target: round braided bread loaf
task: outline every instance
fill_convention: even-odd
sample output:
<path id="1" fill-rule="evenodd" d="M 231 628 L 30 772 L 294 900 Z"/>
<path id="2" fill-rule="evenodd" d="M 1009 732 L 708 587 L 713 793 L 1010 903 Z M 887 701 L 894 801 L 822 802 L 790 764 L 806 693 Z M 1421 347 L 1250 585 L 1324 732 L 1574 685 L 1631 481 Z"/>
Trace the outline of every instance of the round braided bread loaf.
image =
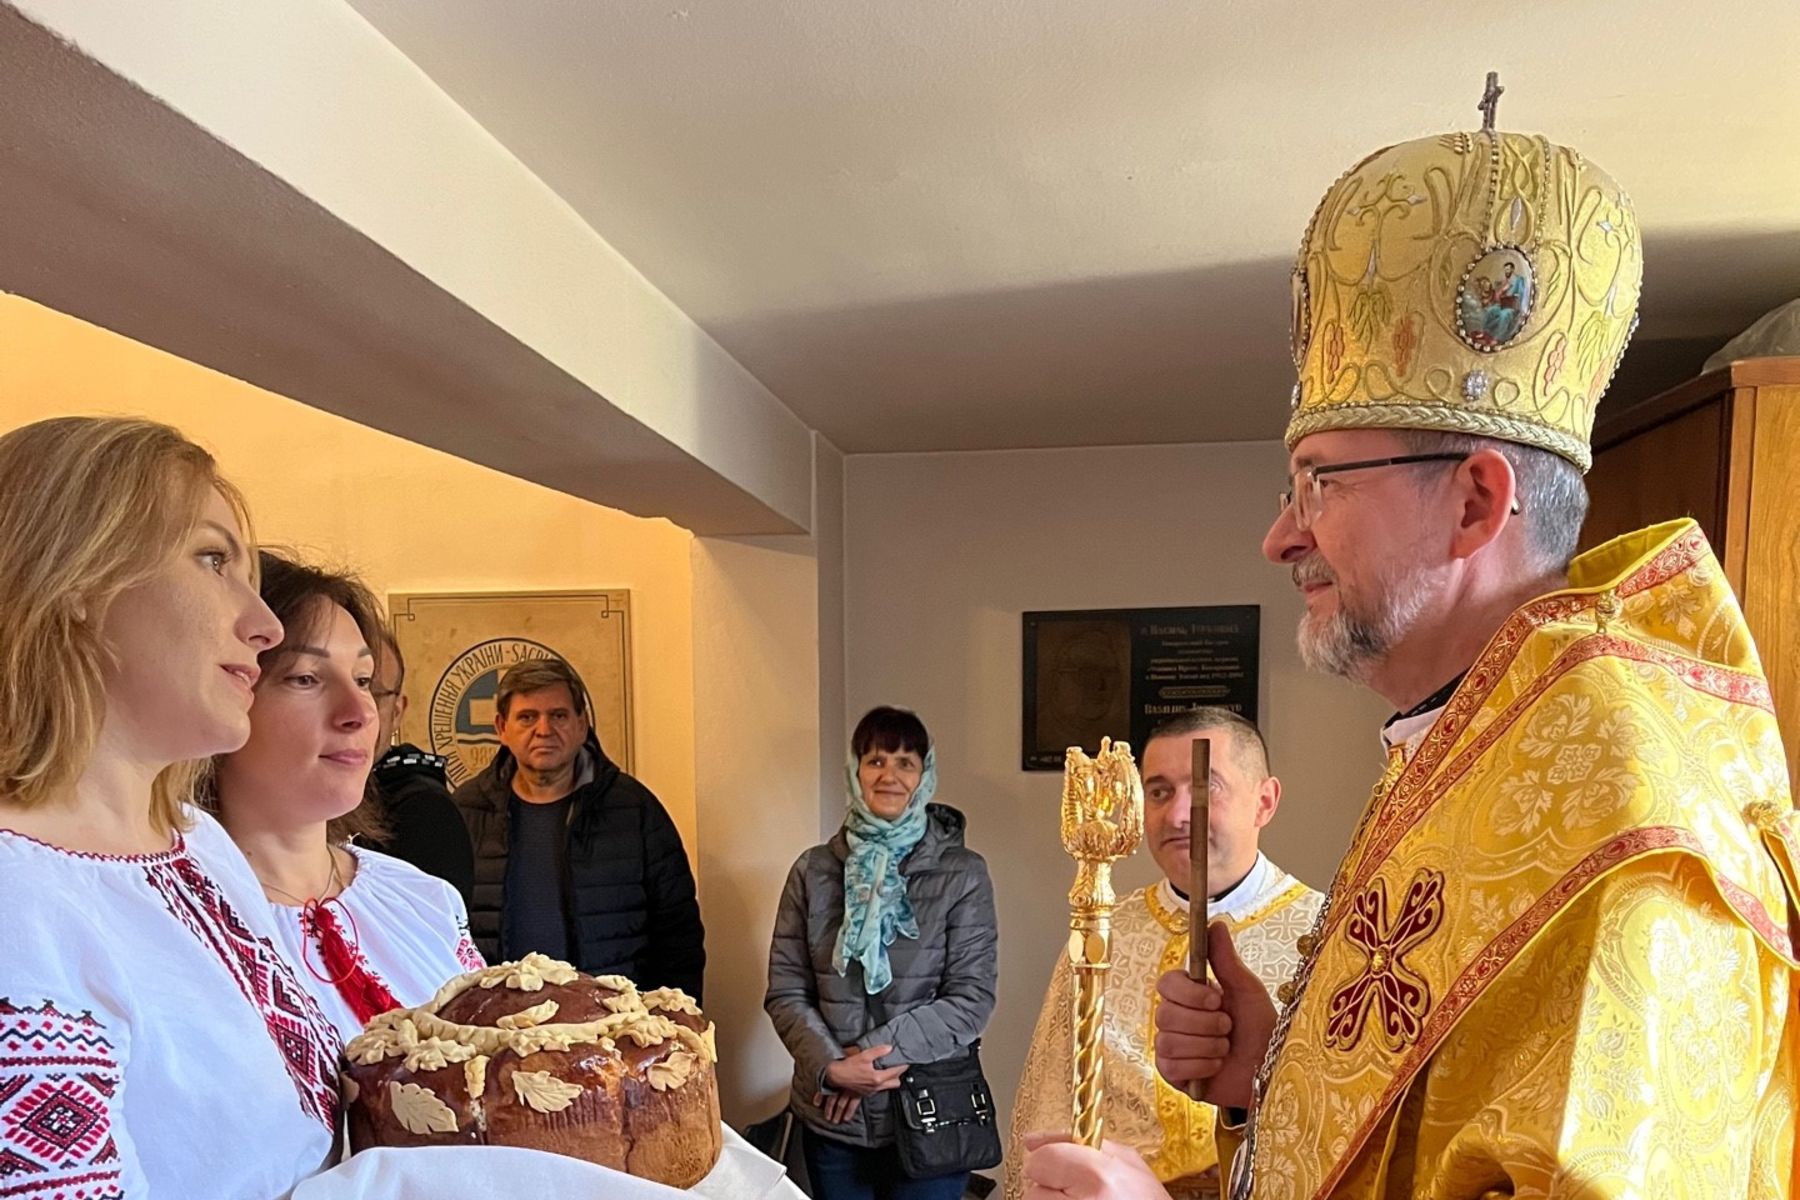
<path id="1" fill-rule="evenodd" d="M 346 1047 L 343 1083 L 352 1152 L 376 1146 L 488 1144 L 550 1150 L 683 1189 L 700 1181 L 714 1166 L 722 1149 L 714 1027 L 686 994 L 669 988 L 643 993 L 622 976 L 585 976 L 567 964 L 537 954 L 453 978 L 426 1005 L 379 1015 Z"/>

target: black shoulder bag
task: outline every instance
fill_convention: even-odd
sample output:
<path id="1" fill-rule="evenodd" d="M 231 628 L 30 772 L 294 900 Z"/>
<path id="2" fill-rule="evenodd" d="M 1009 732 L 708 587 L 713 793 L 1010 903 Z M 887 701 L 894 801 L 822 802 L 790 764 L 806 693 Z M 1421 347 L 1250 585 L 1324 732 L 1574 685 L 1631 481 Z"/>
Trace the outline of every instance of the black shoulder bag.
<path id="1" fill-rule="evenodd" d="M 911 1066 L 901 1080 L 898 1094 L 897 1150 L 901 1168 L 908 1178 L 921 1179 L 995 1167 L 1002 1162 L 1002 1146 L 991 1090 L 980 1065 L 978 1039 L 965 1054 L 934 1063 Z"/>

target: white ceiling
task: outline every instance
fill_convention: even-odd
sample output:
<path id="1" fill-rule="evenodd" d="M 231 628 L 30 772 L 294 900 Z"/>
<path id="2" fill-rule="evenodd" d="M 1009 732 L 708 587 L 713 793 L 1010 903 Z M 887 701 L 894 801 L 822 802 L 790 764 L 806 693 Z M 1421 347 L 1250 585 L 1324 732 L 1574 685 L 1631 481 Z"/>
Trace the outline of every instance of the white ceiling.
<path id="1" fill-rule="evenodd" d="M 1614 394 L 1626 398 L 1690 374 L 1709 351 L 1772 305 L 1800 295 L 1800 96 L 1791 67 L 1800 41 L 1800 2 L 1520 0 L 1478 6 L 1416 0 L 1381 5 L 1335 0 L 406 0 L 351 0 L 357 9 L 802 418 L 850 452 L 1242 439 L 1278 435 L 1287 406 L 1287 272 L 1305 220 L 1330 180 L 1365 152 L 1396 140 L 1479 123 L 1474 109 L 1487 69 L 1503 73 L 1502 128 L 1545 133 L 1602 163 L 1633 193 L 1647 242 L 1644 324 Z"/>

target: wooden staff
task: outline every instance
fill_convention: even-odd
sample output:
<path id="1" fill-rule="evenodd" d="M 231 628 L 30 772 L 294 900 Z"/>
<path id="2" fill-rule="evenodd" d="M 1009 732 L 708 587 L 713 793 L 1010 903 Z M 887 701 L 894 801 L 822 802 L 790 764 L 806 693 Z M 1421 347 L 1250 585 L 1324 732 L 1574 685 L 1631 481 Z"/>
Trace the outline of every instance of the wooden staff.
<path id="1" fill-rule="evenodd" d="M 1189 907 L 1190 927 L 1190 944 L 1186 972 L 1191 980 L 1204 981 L 1208 978 L 1208 900 L 1210 893 L 1208 878 L 1207 846 L 1210 802 L 1210 740 L 1202 734 L 1193 740 L 1191 750 L 1191 783 Z"/>

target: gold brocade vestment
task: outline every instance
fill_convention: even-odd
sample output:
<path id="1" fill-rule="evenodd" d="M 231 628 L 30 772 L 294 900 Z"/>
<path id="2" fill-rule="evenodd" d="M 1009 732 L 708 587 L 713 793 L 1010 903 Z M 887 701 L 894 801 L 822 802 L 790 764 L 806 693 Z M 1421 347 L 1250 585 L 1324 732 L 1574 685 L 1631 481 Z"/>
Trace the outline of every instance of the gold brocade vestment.
<path id="1" fill-rule="evenodd" d="M 1181 1200 L 1218 1196 L 1220 1187 L 1213 1136 L 1213 1110 L 1174 1090 L 1155 1073 L 1152 1048 L 1156 981 L 1163 973 L 1184 967 L 1188 946 L 1187 904 L 1165 882 L 1133 892 L 1119 901 L 1112 918 L 1112 952 L 1103 1029 L 1106 1137 L 1137 1149 Z M 1018 1200 L 1024 1191 L 1022 1139 L 1027 1132 L 1067 1130 L 1071 1123 L 1072 1055 L 1070 1002 L 1073 976 L 1067 955 L 1059 955 L 1032 1038 L 1014 1105 L 1005 1184 L 1006 1200 Z M 1226 921 L 1241 957 L 1271 991 L 1290 976 L 1300 960 L 1294 943 L 1311 925 L 1323 896 L 1262 858 L 1245 883 L 1251 890 L 1240 900 L 1235 893 L 1211 908 L 1213 919 Z"/>
<path id="2" fill-rule="evenodd" d="M 1448 1200 L 1495 1196 L 1777 1198 L 1796 1194 L 1795 1093 L 1800 1051 L 1791 915 L 1800 845 L 1771 698 L 1740 610 L 1701 532 L 1687 520 L 1617 539 L 1572 563 L 1569 588 L 1526 603 L 1496 634 L 1426 735 L 1377 789 L 1333 887 L 1313 959 L 1301 969 L 1291 1019 L 1248 1133 L 1248 1184 L 1260 1200 L 1414 1197 Z M 1238 1153 L 1238 1137 L 1221 1127 L 1222 1151 Z"/>

